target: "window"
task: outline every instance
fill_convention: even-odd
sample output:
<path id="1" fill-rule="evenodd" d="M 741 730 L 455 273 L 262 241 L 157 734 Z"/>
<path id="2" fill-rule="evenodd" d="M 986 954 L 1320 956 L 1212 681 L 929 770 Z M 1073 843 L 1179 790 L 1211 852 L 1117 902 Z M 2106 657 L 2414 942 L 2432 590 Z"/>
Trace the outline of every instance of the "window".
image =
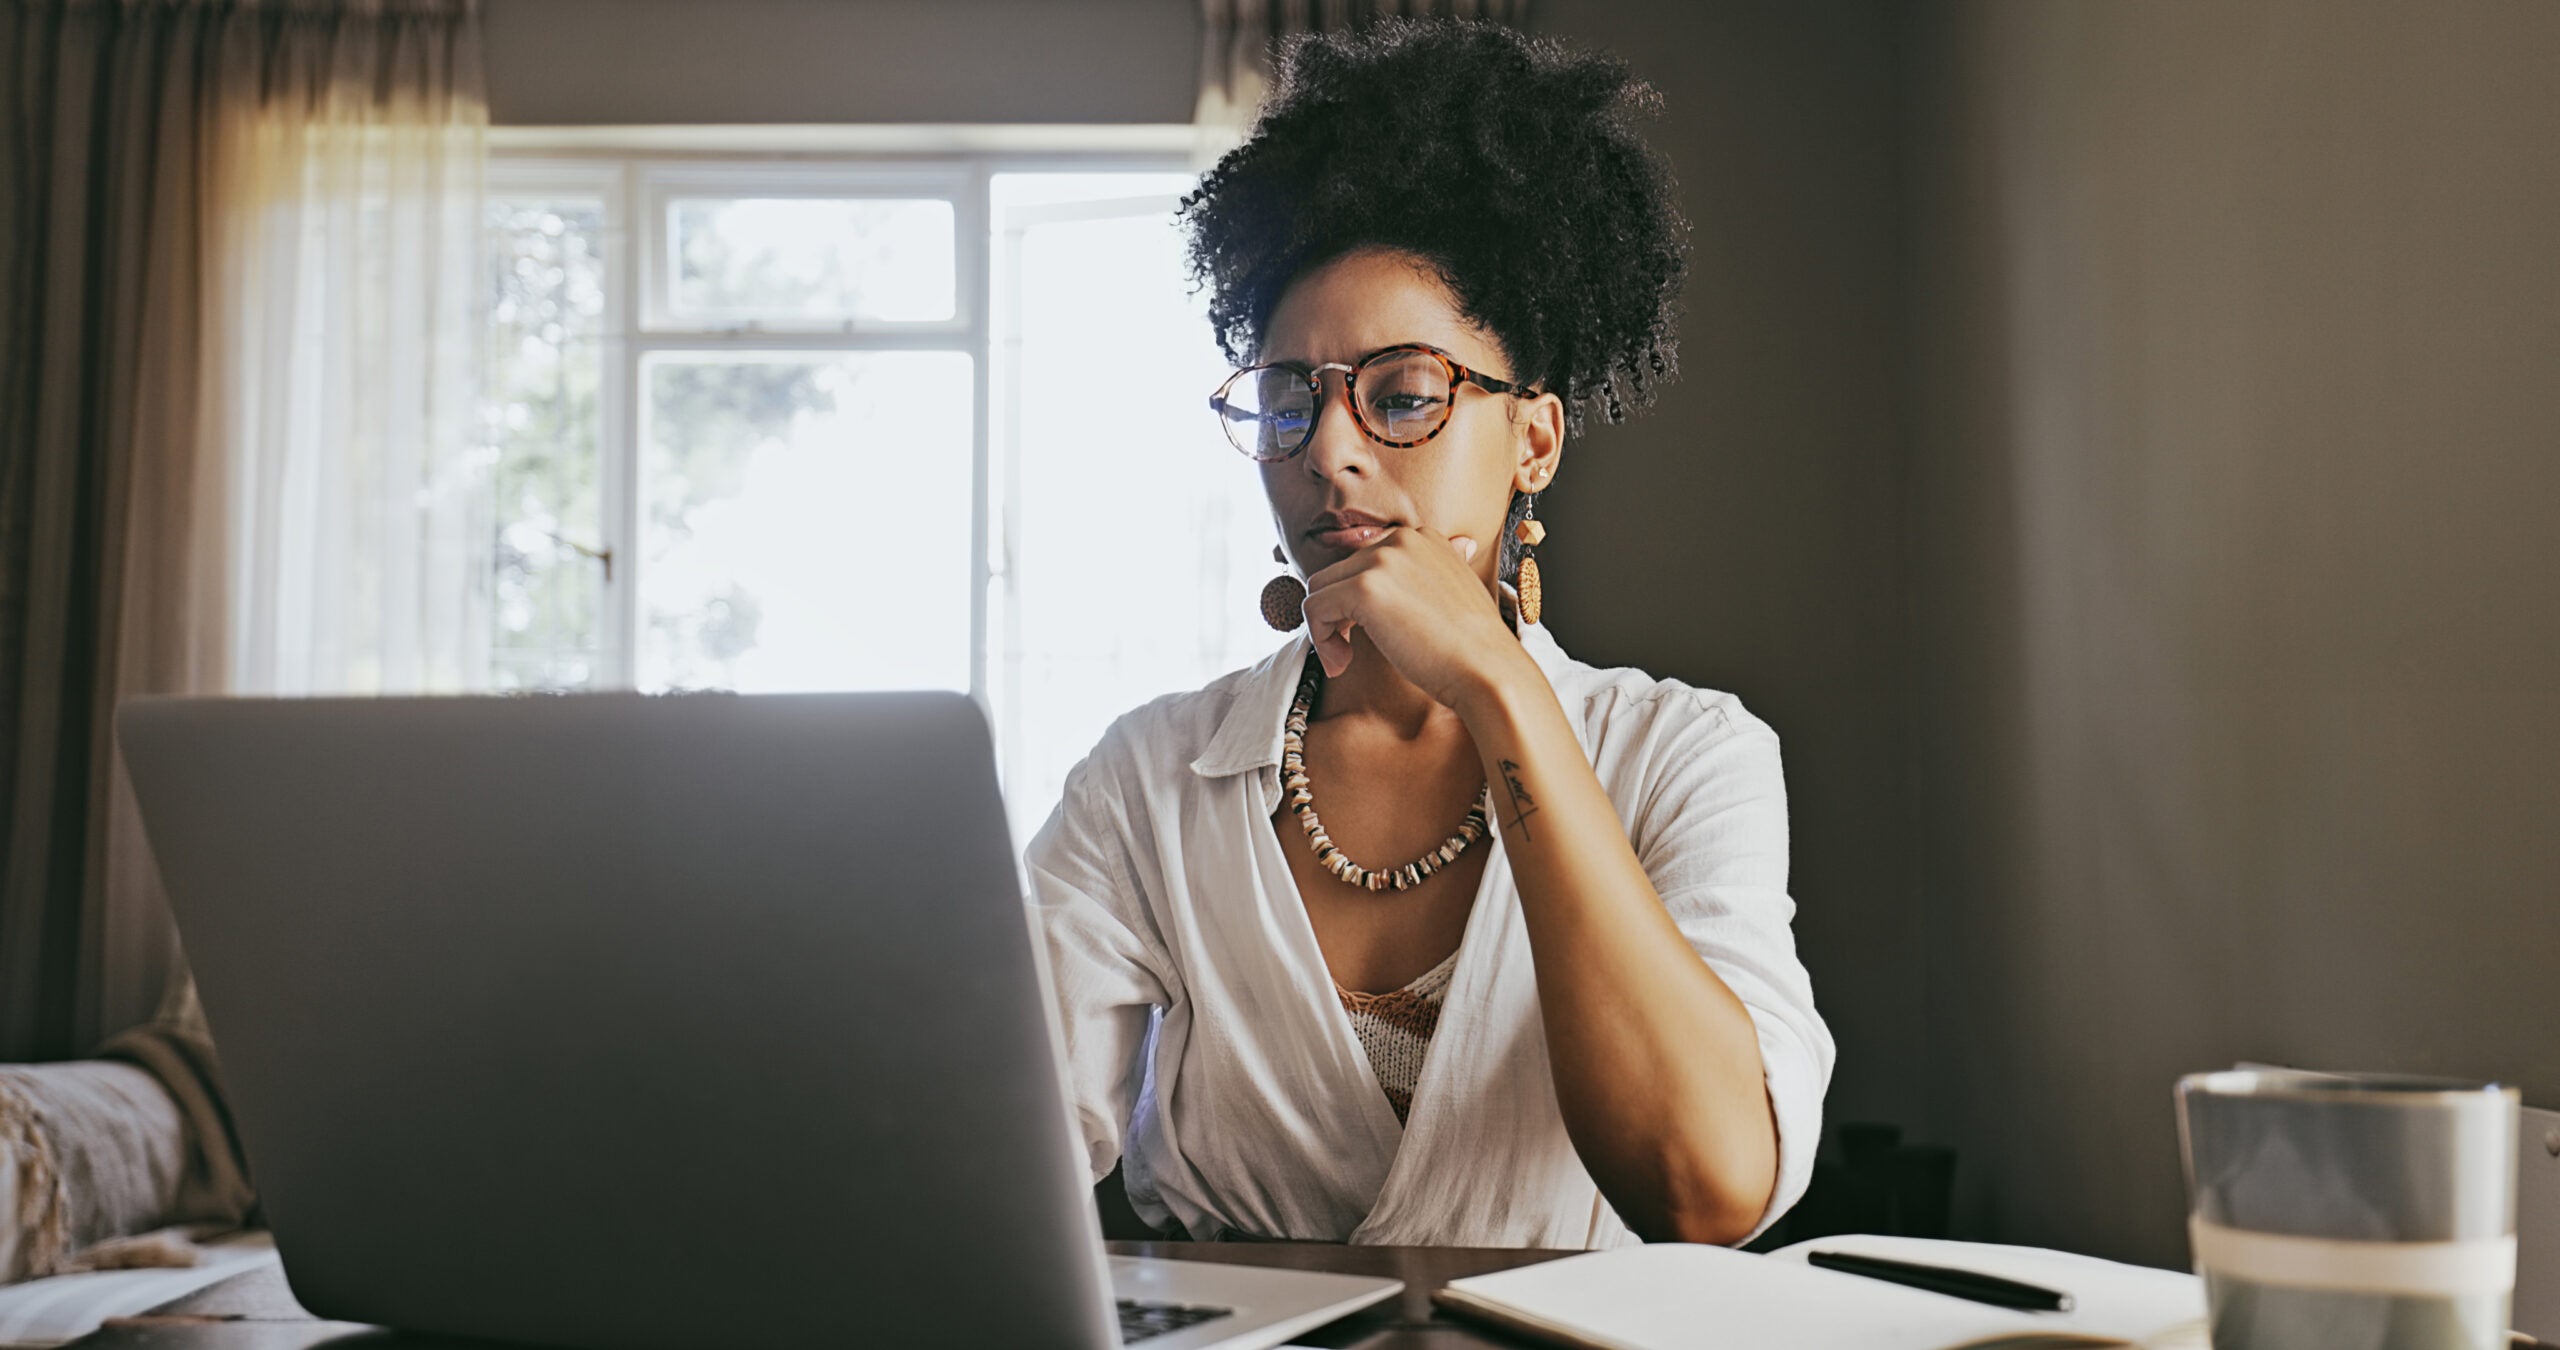
<path id="1" fill-rule="evenodd" d="M 975 694 L 989 711 L 1017 834 L 1027 837 L 1057 799 L 1066 773 L 1120 711 L 1259 659 L 1277 642 L 1255 607 L 1273 536 L 1254 467 L 1226 446 L 1204 403 L 1226 370 L 1185 276 L 1171 210 L 1191 179 L 1173 163 L 1090 169 L 1067 162 L 509 156 L 494 163 L 488 216 L 492 359 L 486 415 L 499 458 L 491 685 L 501 688 L 720 687 L 752 692 L 943 687 Z"/>

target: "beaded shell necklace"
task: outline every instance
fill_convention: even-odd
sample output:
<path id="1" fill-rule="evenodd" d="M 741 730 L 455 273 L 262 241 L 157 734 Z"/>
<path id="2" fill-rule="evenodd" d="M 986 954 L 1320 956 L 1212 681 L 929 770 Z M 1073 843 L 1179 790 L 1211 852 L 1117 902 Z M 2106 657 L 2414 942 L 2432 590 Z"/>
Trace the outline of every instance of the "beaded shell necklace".
<path id="1" fill-rule="evenodd" d="M 1408 891 L 1461 855 L 1488 831 L 1486 808 L 1490 789 L 1482 789 L 1455 833 L 1435 850 L 1404 866 L 1388 870 L 1369 870 L 1351 861 L 1336 848 L 1316 815 L 1304 755 L 1304 739 L 1312 706 L 1322 680 L 1322 666 L 1311 652 L 1285 723 L 1281 769 L 1284 788 L 1321 865 L 1339 881 L 1371 891 Z"/>

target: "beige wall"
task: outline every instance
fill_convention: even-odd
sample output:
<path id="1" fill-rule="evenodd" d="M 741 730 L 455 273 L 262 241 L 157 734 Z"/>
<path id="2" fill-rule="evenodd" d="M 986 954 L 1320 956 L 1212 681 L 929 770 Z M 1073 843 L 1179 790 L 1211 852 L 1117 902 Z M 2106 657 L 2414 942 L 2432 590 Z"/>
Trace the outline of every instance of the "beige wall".
<path id="1" fill-rule="evenodd" d="M 2560 950 L 2560 5 L 2191 0 L 2105 5 L 2011 1 L 1936 5 L 1915 32 L 1915 539 L 1923 583 L 1919 653 L 1933 1119 L 1962 1151 L 1974 1230 L 2167 1263 L 2184 1260 L 2170 1086 L 2178 1073 L 2240 1058 L 2506 1077 L 2542 1105 L 2560 1105 L 2560 1026 L 2550 997 Z"/>
<path id="2" fill-rule="evenodd" d="M 1779 731 L 1787 767 L 1799 944 L 1842 1052 L 1828 1115 L 1919 1124 L 1922 992 L 1910 778 L 1909 645 L 1906 631 L 1902 230 L 1897 44 L 1889 7 L 1861 2 L 1626 3 L 1621 0 L 1542 0 L 1531 10 L 1538 29 L 1621 54 L 1664 95 L 1666 111 L 1647 138 L 1671 159 L 1694 234 L 1680 376 L 1650 413 L 1573 445 L 1541 513 L 1552 533 L 1541 553 L 1551 627 L 1574 654 L 1734 692 Z"/>
<path id="3" fill-rule="evenodd" d="M 485 0 L 483 11 L 492 120 L 501 125 L 898 122 L 989 123 L 1179 123 L 1192 118 L 1200 59 L 1196 0 Z"/>

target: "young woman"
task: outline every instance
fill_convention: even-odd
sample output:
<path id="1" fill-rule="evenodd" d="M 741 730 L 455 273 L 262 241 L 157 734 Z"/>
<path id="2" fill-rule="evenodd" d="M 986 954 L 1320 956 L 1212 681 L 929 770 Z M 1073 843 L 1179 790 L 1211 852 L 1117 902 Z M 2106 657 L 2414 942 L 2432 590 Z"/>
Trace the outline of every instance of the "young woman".
<path id="1" fill-rule="evenodd" d="M 1541 624 L 1534 509 L 1586 409 L 1619 418 L 1669 372 L 1683 232 L 1666 173 L 1629 126 L 1655 99 L 1619 65 L 1483 24 L 1402 24 L 1290 46 L 1253 137 L 1209 172 L 1183 211 L 1220 340 L 1243 368 L 1211 400 L 1229 440 L 1258 466 L 1291 576 L 1264 594 L 1274 625 L 1305 631 L 1259 665 L 1126 714 L 1076 771 L 1028 856 L 1094 1175 L 1119 1163 L 1140 1217 L 1191 1236 L 1594 1248 L 1640 1239 L 1738 1243 L 1783 1213 L 1807 1182 L 1834 1050 L 1792 946 L 1783 785 L 1776 736 L 1729 695 L 1571 660 Z"/>

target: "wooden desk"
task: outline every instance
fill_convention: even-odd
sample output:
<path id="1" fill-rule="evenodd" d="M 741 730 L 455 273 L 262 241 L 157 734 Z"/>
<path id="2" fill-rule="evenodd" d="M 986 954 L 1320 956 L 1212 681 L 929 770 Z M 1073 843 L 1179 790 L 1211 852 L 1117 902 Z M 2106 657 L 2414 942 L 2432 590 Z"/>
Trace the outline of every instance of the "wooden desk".
<path id="1" fill-rule="evenodd" d="M 1429 1295 L 1447 1280 L 1548 1260 L 1570 1253 L 1506 1249 L 1349 1247 L 1333 1244 L 1113 1242 L 1112 1253 L 1385 1276 L 1405 1281 L 1401 1297 L 1294 1339 L 1293 1343 L 1346 1350 L 1459 1350 L 1468 1346 L 1513 1350 L 1530 1342 L 1446 1317 L 1432 1308 Z M 270 1267 L 227 1279 L 143 1317 L 117 1320 L 74 1345 L 80 1350 L 312 1350 L 491 1350 L 491 1343 L 393 1332 L 361 1325 L 318 1320 L 295 1304 L 279 1271 Z M 859 1318 L 848 1316 L 849 1341 L 859 1341 Z"/>

